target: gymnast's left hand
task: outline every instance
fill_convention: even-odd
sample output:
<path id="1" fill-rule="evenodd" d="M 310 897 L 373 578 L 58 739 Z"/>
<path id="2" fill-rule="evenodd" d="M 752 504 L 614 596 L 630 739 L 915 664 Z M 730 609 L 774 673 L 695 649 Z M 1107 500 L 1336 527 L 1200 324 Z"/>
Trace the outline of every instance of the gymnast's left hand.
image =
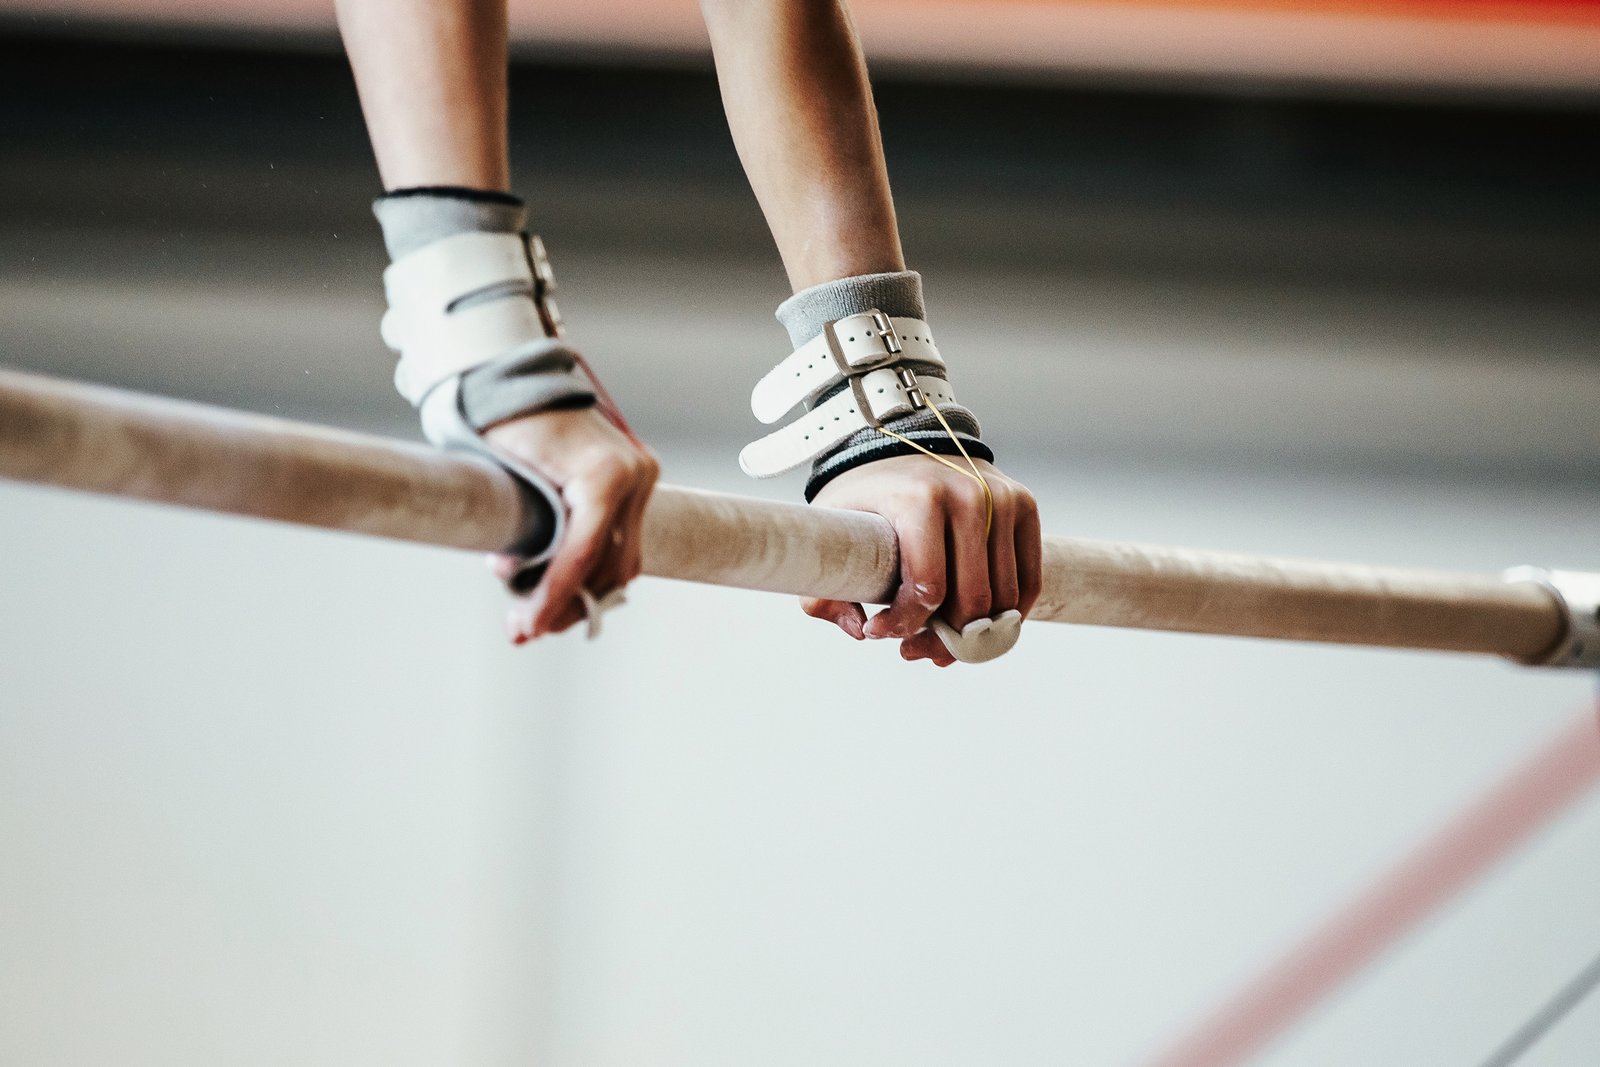
<path id="1" fill-rule="evenodd" d="M 869 620 L 861 604 L 804 598 L 801 603 L 806 614 L 832 622 L 855 639 L 899 639 L 902 658 L 910 661 L 926 659 L 943 668 L 956 661 L 927 622 L 937 612 L 958 630 L 973 620 L 1016 608 L 1027 618 L 1040 594 L 1042 578 L 1042 539 L 1037 504 L 1030 491 L 985 461 L 976 461 L 993 494 L 993 524 L 985 537 L 986 504 L 983 490 L 976 480 L 919 454 L 877 460 L 841 474 L 825 486 L 812 502 L 816 505 L 877 513 L 890 521 L 898 537 L 901 577 L 892 604 Z"/>

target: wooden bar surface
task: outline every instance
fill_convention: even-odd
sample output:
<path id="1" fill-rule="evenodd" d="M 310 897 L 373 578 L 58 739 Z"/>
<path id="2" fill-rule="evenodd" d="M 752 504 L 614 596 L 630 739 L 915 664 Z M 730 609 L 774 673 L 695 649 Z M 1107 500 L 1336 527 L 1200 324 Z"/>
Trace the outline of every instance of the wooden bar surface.
<path id="1" fill-rule="evenodd" d="M 511 541 L 521 519 L 520 497 L 509 476 L 487 463 L 393 440 L 20 372 L 0 370 L 0 478 L 471 550 L 490 551 Z M 1543 587 L 1490 576 L 1298 560 L 1046 536 L 1044 593 L 1032 616 L 1036 620 L 1212 634 L 1491 654 L 1529 662 L 1557 644 L 1564 624 L 1558 604 Z M 894 586 L 898 556 L 889 523 L 875 516 L 661 485 L 645 518 L 645 573 L 661 577 L 773 592 L 882 603 Z"/>

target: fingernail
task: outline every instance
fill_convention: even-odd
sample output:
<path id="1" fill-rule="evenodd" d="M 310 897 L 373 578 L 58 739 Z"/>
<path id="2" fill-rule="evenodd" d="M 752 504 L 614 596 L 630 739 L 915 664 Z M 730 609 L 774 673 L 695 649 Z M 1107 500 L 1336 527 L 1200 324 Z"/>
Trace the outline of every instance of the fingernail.
<path id="1" fill-rule="evenodd" d="M 844 618 L 841 622 L 842 629 L 854 639 L 859 641 L 865 639 L 865 635 L 862 620 L 852 615 Z"/>
<path id="2" fill-rule="evenodd" d="M 529 639 L 541 636 L 547 623 L 546 619 L 548 598 L 542 588 L 531 597 L 526 607 L 526 613 L 523 623 L 522 630 Z"/>
<path id="3" fill-rule="evenodd" d="M 515 607 L 506 611 L 503 622 L 503 631 L 506 639 L 514 644 L 523 638 L 524 623 Z"/>

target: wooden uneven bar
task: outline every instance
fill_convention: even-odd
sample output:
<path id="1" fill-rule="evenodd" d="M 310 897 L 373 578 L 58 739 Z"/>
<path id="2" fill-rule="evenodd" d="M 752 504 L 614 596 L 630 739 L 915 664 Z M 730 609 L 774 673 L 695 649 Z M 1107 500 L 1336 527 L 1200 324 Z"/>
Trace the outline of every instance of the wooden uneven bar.
<path id="1" fill-rule="evenodd" d="M 0 478 L 485 552 L 510 542 L 520 519 L 519 496 L 509 478 L 491 465 L 402 442 L 107 388 L 0 369 Z M 1541 586 L 1488 576 L 1283 559 L 1052 536 L 1045 540 L 1045 587 L 1034 620 L 1361 645 L 1483 653 L 1534 661 L 1559 641 L 1565 621 L 1556 600 Z M 897 551 L 890 526 L 879 517 L 661 485 L 647 514 L 645 572 L 653 576 L 784 593 L 883 603 L 894 584 Z"/>

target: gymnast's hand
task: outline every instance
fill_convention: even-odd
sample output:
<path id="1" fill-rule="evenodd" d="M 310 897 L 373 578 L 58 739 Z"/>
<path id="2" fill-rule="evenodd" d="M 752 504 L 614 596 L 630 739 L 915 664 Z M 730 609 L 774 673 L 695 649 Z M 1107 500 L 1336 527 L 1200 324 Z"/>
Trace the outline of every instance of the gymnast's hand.
<path id="1" fill-rule="evenodd" d="M 802 607 L 809 615 L 835 623 L 853 638 L 901 638 L 901 656 L 907 660 L 929 659 L 942 668 L 956 661 L 934 632 L 924 627 L 936 611 L 958 630 L 972 620 L 1015 608 L 1027 617 L 1041 591 L 1041 533 L 1037 504 L 1030 491 L 985 461 L 976 461 L 994 496 L 993 526 L 985 543 L 985 495 L 975 480 L 919 454 L 878 460 L 843 473 L 822 488 L 813 504 L 876 513 L 891 521 L 899 541 L 900 582 L 892 604 L 869 620 L 860 604 L 803 598 Z"/>
<path id="2" fill-rule="evenodd" d="M 488 429 L 486 437 L 547 477 L 560 489 L 569 513 L 564 537 L 541 582 L 508 610 L 505 623 L 508 639 L 517 644 L 565 629 L 586 616 L 577 592 L 582 586 L 597 597 L 623 587 L 640 573 L 642 562 L 642 525 L 645 509 L 660 472 L 656 457 L 616 428 L 597 408 L 548 411 L 508 421 Z M 514 558 L 492 556 L 492 569 L 504 581 L 517 567 Z"/>

